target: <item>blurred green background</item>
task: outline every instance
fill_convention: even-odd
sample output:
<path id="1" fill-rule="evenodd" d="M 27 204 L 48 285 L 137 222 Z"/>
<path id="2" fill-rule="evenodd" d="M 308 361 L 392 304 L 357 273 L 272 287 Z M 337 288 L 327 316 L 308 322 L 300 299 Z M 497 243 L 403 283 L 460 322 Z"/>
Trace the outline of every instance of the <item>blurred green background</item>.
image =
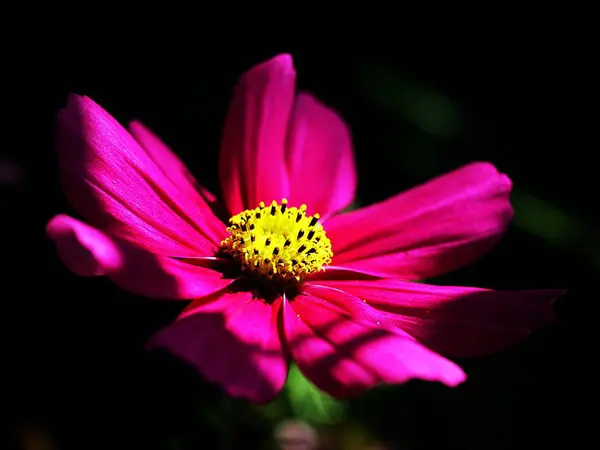
<path id="1" fill-rule="evenodd" d="M 375 443 L 396 449 L 454 448 L 459 449 L 558 448 L 579 432 L 568 423 L 588 389 L 588 362 L 581 345 L 586 342 L 581 321 L 597 296 L 587 289 L 600 274 L 600 217 L 593 183 L 597 169 L 588 155 L 589 147 L 575 144 L 576 115 L 564 102 L 571 93 L 543 61 L 518 54 L 465 57 L 464 61 L 442 51 L 413 57 L 399 51 L 384 54 L 266 47 L 178 57 L 166 51 L 148 55 L 134 52 L 116 62 L 108 53 L 73 57 L 68 65 L 54 65 L 55 78 L 45 77 L 21 93 L 8 109 L 16 120 L 9 134 L 15 141 L 0 152 L 3 216 L 5 371 L 5 407 L 14 432 L 15 444 L 27 449 L 150 448 L 173 450 L 201 449 L 275 448 L 273 430 L 283 419 L 301 418 L 316 428 L 326 449 L 366 449 Z M 491 357 L 460 361 L 470 379 L 456 390 L 421 382 L 375 390 L 349 402 L 338 402 L 317 391 L 293 367 L 285 391 L 271 405 L 260 407 L 225 397 L 218 389 L 203 382 L 185 366 L 164 355 L 146 354 L 141 347 L 151 334 L 176 316 L 182 305 L 144 300 L 121 291 L 104 279 L 79 279 L 64 268 L 44 232 L 45 222 L 56 212 L 72 212 L 60 189 L 52 145 L 55 112 L 65 104 L 68 91 L 88 95 L 123 123 L 139 118 L 165 140 L 204 185 L 218 192 L 217 161 L 222 125 L 234 83 L 241 72 L 283 50 L 294 54 L 300 90 L 308 90 L 339 112 L 352 129 L 359 173 L 358 206 L 376 202 L 470 161 L 489 160 L 513 179 L 516 217 L 504 240 L 489 254 L 472 265 L 432 282 L 502 289 L 571 288 L 570 293 L 557 305 L 561 323 L 549 329 L 540 330 L 514 349 Z"/>

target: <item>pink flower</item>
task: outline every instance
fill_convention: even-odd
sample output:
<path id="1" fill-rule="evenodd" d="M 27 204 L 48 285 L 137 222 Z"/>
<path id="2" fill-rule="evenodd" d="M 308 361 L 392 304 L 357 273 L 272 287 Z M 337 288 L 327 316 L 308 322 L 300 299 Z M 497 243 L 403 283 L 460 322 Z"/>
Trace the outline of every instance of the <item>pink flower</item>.
<path id="1" fill-rule="evenodd" d="M 106 276 L 123 288 L 148 297 L 191 301 L 175 322 L 156 334 L 150 345 L 164 348 L 196 367 L 208 380 L 219 384 L 230 394 L 266 403 L 283 387 L 291 358 L 315 385 L 339 399 L 381 383 L 401 383 L 414 378 L 437 381 L 453 387 L 466 379 L 461 368 L 436 352 L 455 357 L 481 355 L 510 346 L 539 326 L 552 322 L 551 301 L 563 292 L 555 290 L 505 292 L 463 287 L 432 286 L 410 281 L 437 275 L 466 265 L 489 250 L 505 231 L 513 213 L 509 201 L 511 181 L 488 163 L 473 163 L 385 201 L 352 212 L 336 214 L 355 197 L 356 177 L 349 131 L 339 117 L 308 94 L 295 94 L 295 74 L 290 55 L 281 55 L 251 69 L 238 82 L 225 126 L 219 166 L 224 203 L 232 216 L 229 229 L 214 212 L 216 197 L 200 186 L 177 157 L 153 133 L 137 121 L 130 124 L 129 133 L 91 99 L 72 95 L 58 118 L 57 144 L 63 185 L 68 198 L 88 223 L 61 214 L 51 219 L 46 230 L 55 241 L 60 257 L 70 269 L 81 276 Z"/>

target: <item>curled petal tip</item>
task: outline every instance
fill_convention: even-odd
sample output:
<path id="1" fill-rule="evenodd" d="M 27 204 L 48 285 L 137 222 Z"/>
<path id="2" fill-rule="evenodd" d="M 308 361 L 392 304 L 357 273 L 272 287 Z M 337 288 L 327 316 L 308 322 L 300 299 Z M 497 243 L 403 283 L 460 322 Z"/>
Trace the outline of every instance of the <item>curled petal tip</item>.
<path id="1" fill-rule="evenodd" d="M 456 387 L 464 383 L 467 379 L 467 375 L 460 367 L 456 366 L 456 371 L 443 380 L 443 383 L 449 387 Z"/>
<path id="2" fill-rule="evenodd" d="M 462 167 L 467 167 L 476 168 L 483 173 L 487 173 L 492 176 L 500 177 L 501 182 L 505 182 L 511 186 L 512 182 L 508 176 L 499 170 L 497 166 L 493 163 L 489 161 L 474 161 L 467 164 Z"/>
<path id="3" fill-rule="evenodd" d="M 252 77 L 263 73 L 267 74 L 284 73 L 290 76 L 295 76 L 295 72 L 292 55 L 285 53 L 284 54 L 280 54 L 273 57 L 256 65 L 244 74 L 242 78 Z"/>
<path id="4" fill-rule="evenodd" d="M 293 57 L 288 53 L 282 53 L 273 57 L 270 61 L 279 65 L 289 67 L 293 67 Z"/>
<path id="5" fill-rule="evenodd" d="M 122 255 L 115 243 L 100 231 L 66 215 L 61 214 L 51 218 L 46 227 L 46 231 L 50 238 L 54 240 L 60 257 L 70 270 L 81 276 L 95 276 L 104 275 L 120 268 L 123 262 Z"/>
<path id="6" fill-rule="evenodd" d="M 503 173 L 501 173 L 500 176 L 500 182 L 505 185 L 509 188 L 512 188 L 512 181 L 509 177 L 509 176 Z"/>
<path id="7" fill-rule="evenodd" d="M 86 109 L 94 108 L 101 109 L 93 100 L 88 97 L 73 93 L 69 93 L 67 96 L 67 101 L 65 106 L 59 110 L 57 116 L 59 123 L 60 123 L 66 120 L 73 120 L 74 117 L 78 117 L 83 114 Z"/>
<path id="8" fill-rule="evenodd" d="M 82 95 L 71 92 L 70 92 L 67 97 L 67 98 L 69 102 L 74 101 L 75 101 L 85 98 Z"/>
<path id="9" fill-rule="evenodd" d="M 87 101 L 92 101 L 88 97 L 84 96 L 74 93 L 69 93 L 67 97 L 67 108 L 76 106 Z"/>
<path id="10" fill-rule="evenodd" d="M 479 167 L 488 169 L 492 171 L 498 172 L 497 168 L 493 163 L 489 161 L 476 160 L 467 164 L 467 166 L 479 166 Z"/>
<path id="11" fill-rule="evenodd" d="M 58 214 L 51 218 L 46 225 L 45 231 L 48 236 L 54 239 L 58 237 L 63 234 L 65 229 L 64 224 L 65 220 L 67 220 L 67 216 L 62 214 Z"/>

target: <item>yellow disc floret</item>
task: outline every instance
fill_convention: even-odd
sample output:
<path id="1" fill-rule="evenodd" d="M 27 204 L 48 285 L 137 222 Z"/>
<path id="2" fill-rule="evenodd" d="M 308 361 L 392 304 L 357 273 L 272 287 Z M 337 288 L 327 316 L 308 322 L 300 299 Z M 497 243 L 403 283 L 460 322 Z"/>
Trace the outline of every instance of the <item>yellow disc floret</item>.
<path id="1" fill-rule="evenodd" d="M 221 250 L 229 254 L 240 262 L 243 270 L 269 279 L 281 281 L 302 280 L 310 273 L 323 269 L 323 266 L 329 264 L 333 255 L 330 241 L 327 237 L 322 225 L 318 222 L 320 215 L 306 216 L 306 205 L 288 208 L 286 199 L 282 199 L 281 204 L 274 201 L 268 207 L 262 201 L 257 208 L 244 211 L 230 218 L 227 230 L 231 235 L 221 242 Z"/>

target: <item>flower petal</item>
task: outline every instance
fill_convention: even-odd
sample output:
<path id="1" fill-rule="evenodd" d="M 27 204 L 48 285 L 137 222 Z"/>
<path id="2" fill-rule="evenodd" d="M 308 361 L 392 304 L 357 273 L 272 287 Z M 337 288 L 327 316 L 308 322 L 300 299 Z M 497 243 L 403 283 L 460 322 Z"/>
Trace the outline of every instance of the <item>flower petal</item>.
<path id="1" fill-rule="evenodd" d="M 368 279 L 380 279 L 383 277 L 375 275 L 356 269 L 344 267 L 328 265 L 323 267 L 323 270 L 311 273 L 307 281 L 318 283 L 321 280 L 336 280 L 341 279 L 345 280 Z"/>
<path id="2" fill-rule="evenodd" d="M 195 178 L 185 165 L 155 133 L 139 121 L 132 121 L 129 125 L 129 132 L 136 140 L 154 162 L 163 175 L 171 180 L 174 186 L 181 189 L 181 193 L 191 199 L 195 199 L 195 192 L 188 192 L 191 187 L 195 188 L 204 198 L 207 203 L 212 203 L 217 201 L 216 196 L 199 184 Z M 204 207 L 201 203 L 199 206 Z"/>
<path id="3" fill-rule="evenodd" d="M 71 95 L 67 107 L 60 112 L 58 118 L 57 145 L 62 178 L 66 193 L 76 209 L 94 225 L 111 234 L 136 244 L 152 252 L 168 255 L 194 256 L 211 254 L 225 234 L 225 227 L 214 215 L 208 205 L 193 188 L 174 184 L 173 178 L 186 185 L 182 177 L 175 174 L 165 175 L 166 168 L 160 168 L 152 158 L 115 119 L 89 98 Z"/>
<path id="4" fill-rule="evenodd" d="M 211 294 L 228 286 L 232 280 L 222 278 L 220 273 L 210 269 L 152 254 L 121 240 L 114 238 L 74 218 L 64 215 L 57 215 L 47 224 L 47 233 L 55 241 L 59 255 L 68 268 L 80 276 L 93 276 L 106 275 L 119 286 L 136 294 L 153 298 L 176 299 L 188 299 Z"/>
<path id="5" fill-rule="evenodd" d="M 350 133 L 348 128 L 338 115 L 308 94 L 300 94 L 296 99 L 288 136 L 288 153 L 287 158 L 290 183 L 290 192 L 287 197 L 291 205 L 307 204 L 309 214 L 319 213 L 324 219 L 347 206 L 353 201 L 356 191 L 356 171 Z"/>
<path id="6" fill-rule="evenodd" d="M 220 178 L 224 198 L 231 214 L 236 214 L 246 209 L 257 207 L 260 201 L 269 203 L 273 200 L 279 200 L 287 195 L 289 183 L 285 161 L 285 151 L 287 131 L 294 100 L 295 88 L 295 73 L 291 56 L 286 54 L 282 54 L 253 68 L 241 77 L 235 89 L 224 129 L 220 159 Z"/>
<path id="7" fill-rule="evenodd" d="M 389 384 L 403 383 L 415 378 L 442 382 L 450 386 L 456 386 L 465 380 L 465 374 L 457 365 L 425 348 L 414 339 L 383 326 L 372 325 L 362 321 L 354 321 L 345 313 L 327 302 L 310 295 L 302 295 L 289 302 L 284 302 L 284 326 L 289 350 L 301 371 L 319 388 L 338 398 L 345 398 L 382 383 Z"/>
<path id="8" fill-rule="evenodd" d="M 385 279 L 384 280 L 318 281 L 319 285 L 328 288 L 309 292 L 342 305 L 354 316 L 388 324 L 393 323 L 434 351 L 454 357 L 467 357 L 489 354 L 509 347 L 519 342 L 536 328 L 551 324 L 555 319 L 551 306 L 552 301 L 565 292 L 560 290 L 498 291 L 467 287 L 439 286 Z M 370 305 L 379 311 L 369 317 L 355 303 Z"/>
<path id="9" fill-rule="evenodd" d="M 506 175 L 498 173 L 494 166 L 488 163 L 472 163 L 385 201 L 351 212 L 334 217 L 326 222 L 327 233 L 331 240 L 334 254 L 333 264 L 384 276 L 391 276 L 407 279 L 419 279 L 435 276 L 458 268 L 471 262 L 491 249 L 504 233 L 513 215 L 509 199 L 512 184 Z"/>
<path id="10" fill-rule="evenodd" d="M 176 321 L 157 333 L 150 341 L 150 348 L 164 348 L 194 367 L 210 381 L 219 384 L 232 396 L 246 398 L 258 403 L 266 403 L 273 399 L 282 389 L 287 377 L 287 364 L 278 330 L 279 312 L 281 304 L 281 298 L 272 304 L 251 298 L 253 294 L 242 292 L 217 295 L 213 301 L 195 301 L 196 306 L 187 309 Z"/>

